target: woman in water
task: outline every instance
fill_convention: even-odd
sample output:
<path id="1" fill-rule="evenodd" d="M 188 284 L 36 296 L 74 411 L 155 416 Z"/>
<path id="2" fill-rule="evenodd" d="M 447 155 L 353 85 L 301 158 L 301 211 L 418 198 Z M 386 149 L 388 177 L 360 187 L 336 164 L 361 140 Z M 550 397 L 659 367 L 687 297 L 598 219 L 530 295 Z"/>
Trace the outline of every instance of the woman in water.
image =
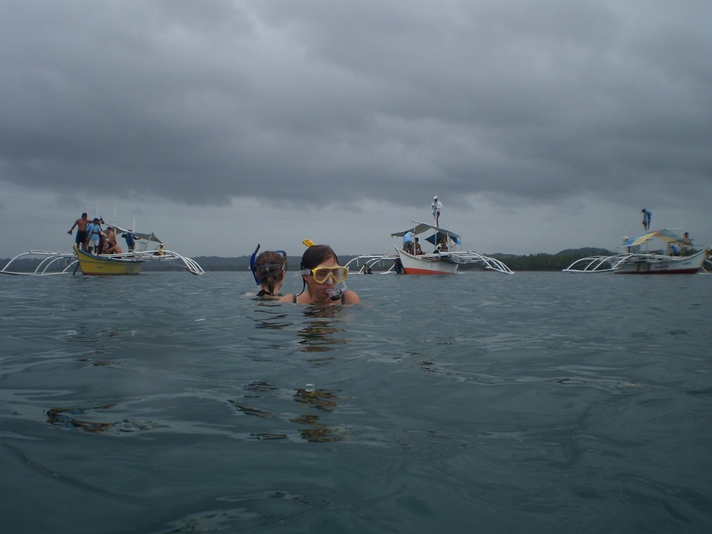
<path id="1" fill-rule="evenodd" d="M 296 295 L 292 294 L 282 297 L 279 302 L 290 302 L 302 304 L 319 304 L 323 305 L 344 304 L 355 304 L 360 302 L 359 296 L 353 291 L 347 290 L 344 283 L 348 275 L 348 269 L 339 265 L 338 258 L 333 250 L 328 245 L 312 245 L 304 252 L 301 263 L 301 273 L 303 280 L 303 288 L 301 293 Z"/>
<path id="2" fill-rule="evenodd" d="M 267 300 L 275 300 L 281 297 L 279 290 L 283 284 L 285 273 L 287 270 L 287 259 L 286 254 L 282 251 L 264 251 L 255 260 L 253 255 L 251 267 L 255 280 L 260 287 L 256 297 Z"/>

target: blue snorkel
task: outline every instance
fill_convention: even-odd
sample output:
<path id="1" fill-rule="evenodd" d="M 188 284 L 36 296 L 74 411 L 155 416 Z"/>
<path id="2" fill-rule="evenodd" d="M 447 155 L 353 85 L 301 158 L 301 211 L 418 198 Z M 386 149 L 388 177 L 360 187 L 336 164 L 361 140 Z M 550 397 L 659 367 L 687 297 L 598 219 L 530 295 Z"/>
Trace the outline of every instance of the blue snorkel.
<path id="1" fill-rule="evenodd" d="M 257 247 L 255 249 L 250 258 L 250 268 L 253 275 L 255 281 L 258 286 L 261 285 L 256 275 L 255 263 L 256 255 L 260 248 L 260 244 L 258 243 Z"/>

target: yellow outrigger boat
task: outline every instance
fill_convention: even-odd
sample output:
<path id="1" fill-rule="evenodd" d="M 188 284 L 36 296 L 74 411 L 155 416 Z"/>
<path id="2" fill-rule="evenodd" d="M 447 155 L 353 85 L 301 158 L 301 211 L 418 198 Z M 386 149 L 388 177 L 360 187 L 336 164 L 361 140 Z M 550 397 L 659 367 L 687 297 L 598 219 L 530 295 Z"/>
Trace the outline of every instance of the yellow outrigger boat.
<path id="1" fill-rule="evenodd" d="M 140 275 L 141 267 L 145 260 L 135 256 L 122 254 L 116 255 L 103 255 L 99 256 L 91 254 L 80 249 L 75 245 L 73 248 L 79 263 L 79 267 L 84 275 Z"/>
<path id="2" fill-rule="evenodd" d="M 14 257 L 0 270 L 0 274 L 41 276 L 61 274 L 76 274 L 79 270 L 83 275 L 96 276 L 107 276 L 138 275 L 141 271 L 142 264 L 148 261 L 182 261 L 188 272 L 197 275 L 205 274 L 203 268 L 194 260 L 164 248 L 162 243 L 154 234 L 131 232 L 135 238 L 136 244 L 136 250 L 124 253 L 95 255 L 84 251 L 73 245 L 73 252 L 55 252 L 32 250 Z M 119 235 L 130 231 L 114 225 Z M 149 243 L 158 244 L 157 249 L 149 250 Z"/>

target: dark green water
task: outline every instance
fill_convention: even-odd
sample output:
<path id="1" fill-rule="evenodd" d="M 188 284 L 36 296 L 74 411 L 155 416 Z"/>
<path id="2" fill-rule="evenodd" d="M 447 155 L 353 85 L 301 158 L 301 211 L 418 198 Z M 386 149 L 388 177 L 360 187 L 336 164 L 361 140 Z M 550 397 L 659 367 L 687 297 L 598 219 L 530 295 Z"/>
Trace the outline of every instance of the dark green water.
<path id="1" fill-rule="evenodd" d="M 109 279 L 72 277 L 37 279 L 0 276 L 0 533 L 39 532 L 104 533 L 341 532 L 709 532 L 712 527 L 712 276 L 623 277 L 608 275 L 471 273 L 455 277 L 352 276 L 347 283 L 362 296 L 363 306 L 325 311 L 301 306 L 257 303 L 240 295 L 254 288 L 248 273 L 210 273 L 204 277 L 168 273 Z M 298 290 L 296 275 L 291 274 L 284 290 Z"/>

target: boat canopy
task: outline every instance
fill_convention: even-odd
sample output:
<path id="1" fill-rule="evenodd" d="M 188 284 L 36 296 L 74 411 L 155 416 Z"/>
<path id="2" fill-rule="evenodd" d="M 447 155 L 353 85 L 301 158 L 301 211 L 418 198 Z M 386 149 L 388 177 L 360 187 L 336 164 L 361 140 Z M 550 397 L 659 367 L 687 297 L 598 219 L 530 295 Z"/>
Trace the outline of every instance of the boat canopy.
<path id="1" fill-rule="evenodd" d="M 403 237 L 406 233 L 411 232 L 415 234 L 421 234 L 427 231 L 431 230 L 440 234 L 440 238 L 444 235 L 448 237 L 458 244 L 461 244 L 461 238 L 457 233 L 425 223 L 414 221 L 414 226 L 406 230 L 394 233 L 391 234 L 391 237 Z M 432 243 L 434 243 L 430 238 L 435 239 L 435 235 L 425 239 Z"/>
<path id="2" fill-rule="evenodd" d="M 154 233 L 145 233 L 135 232 L 131 231 L 131 232 L 136 238 L 144 240 L 149 242 L 162 243 L 160 239 L 156 237 Z M 123 233 L 127 233 L 130 231 L 128 230 L 115 225 L 107 225 L 113 227 L 119 232 Z"/>
<path id="3" fill-rule="evenodd" d="M 680 242 L 682 241 L 682 237 L 668 229 L 663 229 L 661 230 L 651 231 L 625 240 L 621 247 L 628 247 L 640 245 L 648 241 L 648 240 L 656 238 L 667 243 Z"/>

